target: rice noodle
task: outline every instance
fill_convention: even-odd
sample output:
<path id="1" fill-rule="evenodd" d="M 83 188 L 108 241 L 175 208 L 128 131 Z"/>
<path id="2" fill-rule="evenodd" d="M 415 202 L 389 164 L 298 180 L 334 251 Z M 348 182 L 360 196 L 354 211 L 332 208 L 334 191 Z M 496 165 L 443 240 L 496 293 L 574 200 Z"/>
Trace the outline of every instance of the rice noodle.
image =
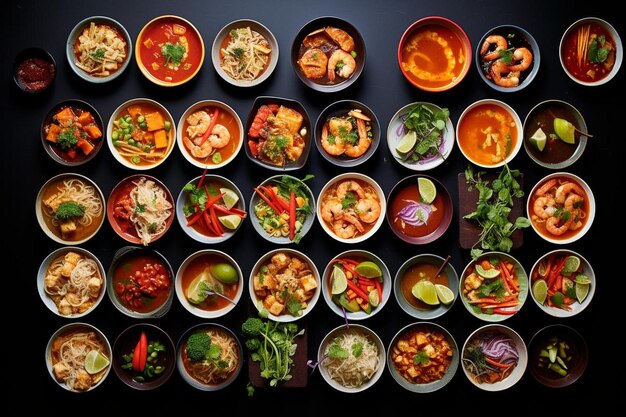
<path id="1" fill-rule="evenodd" d="M 197 362 L 190 361 L 185 354 L 184 362 L 185 368 L 190 375 L 195 379 L 204 384 L 211 385 L 216 385 L 228 379 L 235 371 L 239 365 L 241 359 L 237 342 L 231 335 L 220 329 L 208 329 L 204 331 L 211 337 L 211 343 L 221 347 L 220 361 L 224 361 L 225 365 L 223 367 L 218 365 L 215 361 L 209 360 L 205 360 Z"/>
<path id="2" fill-rule="evenodd" d="M 76 66 L 93 76 L 100 77 L 107 77 L 119 69 L 124 61 L 127 57 L 126 48 L 126 43 L 117 30 L 110 26 L 102 24 L 97 25 L 95 22 L 91 22 L 90 26 L 84 29 L 82 33 L 77 40 L 74 49 L 77 58 L 75 62 Z"/>
<path id="3" fill-rule="evenodd" d="M 101 352 L 104 356 L 109 357 L 105 344 L 100 339 L 96 333 L 92 331 L 86 331 L 84 332 L 74 332 L 57 337 L 53 342 L 52 352 L 52 358 L 53 370 L 56 379 L 60 382 L 64 382 L 70 390 L 81 391 L 86 391 L 100 381 L 104 376 L 108 367 L 94 375 L 89 375 L 85 370 L 85 359 L 88 353 L 93 350 Z"/>
<path id="4" fill-rule="evenodd" d="M 130 220 L 135 227 L 138 236 L 144 245 L 148 245 L 154 237 L 165 231 L 167 221 L 172 213 L 171 209 L 172 205 L 167 199 L 165 191 L 152 180 L 141 177 L 139 181 L 134 182 L 135 186 L 130 192 L 130 196 L 135 205 L 135 209 L 130 215 Z"/>
<path id="5" fill-rule="evenodd" d="M 370 380 L 376 372 L 380 364 L 378 347 L 363 334 L 359 331 L 349 330 L 334 339 L 332 343 L 326 346 L 325 355 L 329 355 L 330 347 L 338 345 L 349 354 L 345 359 L 327 356 L 321 364 L 326 370 L 331 378 L 347 388 L 356 388 L 361 386 Z M 357 345 L 362 346 L 361 352 L 355 356 L 353 347 Z"/>
<path id="6" fill-rule="evenodd" d="M 231 30 L 229 37 L 230 39 L 226 47 L 221 49 L 220 54 L 221 58 L 220 62 L 220 66 L 232 79 L 240 81 L 253 81 L 262 73 L 269 63 L 271 54 L 271 48 L 269 42 L 262 35 L 248 27 Z"/>
<path id="7" fill-rule="evenodd" d="M 102 215 L 103 203 L 97 195 L 93 186 L 89 185 L 78 179 L 69 179 L 63 181 L 63 186 L 57 187 L 58 192 L 53 195 L 44 202 L 44 213 L 51 219 L 51 223 L 56 227 L 60 227 L 61 221 L 55 217 L 56 210 L 61 203 L 68 202 L 75 202 L 79 204 L 84 208 L 84 212 L 83 216 L 74 220 L 84 227 L 91 225 L 94 219 L 98 218 Z"/>

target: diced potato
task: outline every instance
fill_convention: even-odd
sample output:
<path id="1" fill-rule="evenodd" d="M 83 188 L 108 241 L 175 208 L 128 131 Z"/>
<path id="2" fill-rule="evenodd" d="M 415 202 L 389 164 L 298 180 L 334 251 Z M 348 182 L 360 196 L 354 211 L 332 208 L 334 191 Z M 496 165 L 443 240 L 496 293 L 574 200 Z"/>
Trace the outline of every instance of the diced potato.
<path id="1" fill-rule="evenodd" d="M 83 112 L 78 118 L 78 122 L 84 126 L 95 122 L 93 117 L 91 113 L 89 112 Z"/>
<path id="2" fill-rule="evenodd" d="M 94 146 L 86 140 L 85 140 L 81 138 L 81 139 L 78 140 L 76 144 L 78 148 L 80 148 L 85 155 L 89 155 L 94 149 Z"/>
<path id="3" fill-rule="evenodd" d="M 168 144 L 167 137 L 167 133 L 163 130 L 159 130 L 155 132 L 154 133 L 154 139 L 155 147 L 158 149 L 167 148 Z"/>
<path id="4" fill-rule="evenodd" d="M 92 139 L 98 139 L 102 137 L 102 133 L 99 127 L 95 125 L 91 125 L 84 127 L 84 129 L 88 136 Z"/>
<path id="5" fill-rule="evenodd" d="M 157 130 L 164 129 L 164 121 L 163 117 L 160 112 L 153 112 L 145 115 L 145 120 L 147 125 L 147 129 L 149 132 L 153 132 Z"/>
<path id="6" fill-rule="evenodd" d="M 71 108 L 67 107 L 66 107 L 55 115 L 54 117 L 61 125 L 65 125 L 72 122 L 75 116 Z"/>
<path id="7" fill-rule="evenodd" d="M 271 314 L 278 315 L 280 315 L 282 312 L 284 308 L 284 305 L 278 302 L 274 302 L 268 310 Z"/>
<path id="8" fill-rule="evenodd" d="M 177 24 L 173 24 L 173 33 L 177 35 L 183 35 L 186 33 L 186 29 L 184 26 Z"/>
<path id="9" fill-rule="evenodd" d="M 60 126 L 55 124 L 51 124 L 47 133 L 46 138 L 49 141 L 56 143 L 58 137 L 62 130 Z"/>
<path id="10" fill-rule="evenodd" d="M 297 134 L 301 126 L 303 121 L 303 117 L 301 114 L 294 110 L 281 105 L 275 117 L 286 124 L 291 134 Z"/>
<path id="11" fill-rule="evenodd" d="M 134 120 L 141 114 L 142 110 L 141 106 L 135 105 L 134 105 L 127 107 L 127 111 L 133 120 Z"/>
<path id="12" fill-rule="evenodd" d="M 150 49 L 154 44 L 154 43 L 151 38 L 145 39 L 143 43 L 146 48 Z"/>
<path id="13" fill-rule="evenodd" d="M 308 275 L 306 276 L 301 278 L 300 281 L 301 284 L 303 289 L 308 292 L 317 288 L 317 283 L 312 275 Z"/>

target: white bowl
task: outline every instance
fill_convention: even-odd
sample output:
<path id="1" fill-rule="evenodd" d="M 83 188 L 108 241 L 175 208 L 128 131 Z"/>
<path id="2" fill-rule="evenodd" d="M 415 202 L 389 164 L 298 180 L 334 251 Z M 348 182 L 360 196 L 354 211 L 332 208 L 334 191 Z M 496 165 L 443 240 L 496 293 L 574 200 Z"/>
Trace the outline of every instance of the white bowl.
<path id="1" fill-rule="evenodd" d="M 168 110 L 162 105 L 156 101 L 148 98 L 135 98 L 122 103 L 112 114 L 107 124 L 106 137 L 107 144 L 112 155 L 119 163 L 128 168 L 140 171 L 148 170 L 156 167 L 162 164 L 169 156 L 172 152 L 176 138 L 176 128 L 174 120 Z M 154 106 L 163 113 L 164 119 L 170 122 L 171 126 L 167 134 L 168 138 L 168 147 L 165 156 L 155 163 L 148 165 L 139 165 L 133 164 L 120 155 L 112 140 L 112 134 L 114 126 L 114 121 L 118 119 L 121 113 L 126 107 L 142 103 Z"/>
<path id="2" fill-rule="evenodd" d="M 590 303 L 595 293 L 597 282 L 595 274 L 588 260 L 578 253 L 572 250 L 566 249 L 556 249 L 545 254 L 536 261 L 531 270 L 531 282 L 535 282 L 533 278 L 538 272 L 539 265 L 552 256 L 575 256 L 581 259 L 582 273 L 591 280 L 588 294 L 582 303 L 576 302 L 570 306 L 571 310 L 566 310 L 562 308 L 549 306 L 545 304 L 540 304 L 535 297 L 531 289 L 530 292 L 533 300 L 537 306 L 547 314 L 554 317 L 563 318 L 575 316 L 586 308 Z M 575 280 L 575 274 L 571 275 L 570 279 Z"/>
<path id="3" fill-rule="evenodd" d="M 377 232 L 385 220 L 386 206 L 386 201 L 384 192 L 377 182 L 369 176 L 355 172 L 351 172 L 341 174 L 331 179 L 325 184 L 318 195 L 316 211 L 317 217 L 324 231 L 331 237 L 339 242 L 352 244 L 361 242 L 369 238 Z M 322 203 L 325 193 L 331 188 L 339 184 L 343 181 L 355 179 L 359 180 L 373 187 L 378 197 L 381 210 L 380 215 L 369 231 L 352 238 L 344 238 L 337 236 L 322 217 Z"/>
<path id="4" fill-rule="evenodd" d="M 40 266 L 37 275 L 37 286 L 39 294 L 43 302 L 50 311 L 61 317 L 73 319 L 82 317 L 93 311 L 101 302 L 106 292 L 106 274 L 100 260 L 94 254 L 83 248 L 72 246 L 58 248 L 50 253 L 43 261 Z M 49 266 L 56 259 L 71 251 L 78 253 L 84 257 L 95 261 L 99 273 L 102 279 L 102 284 L 99 295 L 92 306 L 82 313 L 69 315 L 63 315 L 59 313 L 58 307 L 49 295 L 45 291 L 45 280 Z"/>
<path id="5" fill-rule="evenodd" d="M 91 324 L 80 322 L 73 322 L 63 326 L 53 333 L 48 342 L 45 352 L 45 359 L 48 371 L 52 379 L 61 387 L 68 391 L 78 393 L 89 392 L 101 385 L 108 376 L 112 367 L 112 349 L 110 343 L 104 334 L 97 328 Z M 78 391 L 70 389 L 67 385 L 56 380 L 53 370 L 52 355 L 52 346 L 56 338 L 68 332 L 72 332 L 74 331 L 94 331 L 105 346 L 107 352 L 102 352 L 109 360 L 109 364 L 102 377 L 98 382 L 85 391 Z"/>
<path id="6" fill-rule="evenodd" d="M 462 153 L 468 161 L 478 166 L 485 168 L 495 168 L 503 166 L 515 158 L 521 148 L 523 140 L 523 125 L 521 119 L 512 107 L 502 101 L 493 99 L 482 99 L 471 104 L 463 111 L 458 120 L 456 127 L 456 136 L 457 144 Z M 500 108 L 509 114 L 515 124 L 515 130 L 517 134 L 517 139 L 515 144 L 508 155 L 502 160 L 496 163 L 490 164 L 478 162 L 471 158 L 463 147 L 461 137 L 467 133 L 460 131 L 464 118 L 467 117 L 468 113 L 479 106 L 483 106 L 486 105 L 494 105 Z M 486 134 L 479 132 L 481 136 L 481 141 L 487 139 Z"/>
<path id="7" fill-rule="evenodd" d="M 348 257 L 356 257 L 365 258 L 365 260 L 373 262 L 381 269 L 383 281 L 382 286 L 382 298 L 377 307 L 373 308 L 369 314 L 362 310 L 356 312 L 344 311 L 348 320 L 363 320 L 372 317 L 380 312 L 387 303 L 390 297 L 393 284 L 393 280 L 389 270 L 381 258 L 371 252 L 363 250 L 349 250 L 336 255 L 327 265 L 322 276 L 322 291 L 324 299 L 331 310 L 340 317 L 344 317 L 344 312 L 342 308 L 332 300 L 331 287 L 332 287 L 331 280 L 332 273 L 336 259 Z"/>
<path id="8" fill-rule="evenodd" d="M 181 116 L 178 123 L 176 140 L 178 148 L 185 159 L 194 166 L 204 169 L 218 169 L 228 164 L 236 158 L 242 147 L 244 136 L 243 126 L 240 118 L 233 108 L 222 102 L 214 100 L 203 100 L 191 105 Z M 220 112 L 226 112 L 234 119 L 240 134 L 235 138 L 231 136 L 231 141 L 236 139 L 238 142 L 235 149 L 230 157 L 222 159 L 220 163 L 213 163 L 207 156 L 207 162 L 201 161 L 192 156 L 184 143 L 184 138 L 187 134 L 184 130 L 184 123 L 188 116 L 197 111 L 209 107 L 216 107 L 220 109 Z"/>
<path id="9" fill-rule="evenodd" d="M 356 393 L 364 391 L 374 385 L 380 378 L 384 371 L 386 362 L 386 352 L 382 341 L 376 333 L 367 327 L 357 324 L 350 324 L 350 326 L 342 325 L 330 331 L 323 339 L 319 346 L 317 355 L 319 361 L 318 366 L 323 379 L 333 388 L 344 393 Z M 364 337 L 376 346 L 378 353 L 378 364 L 376 369 L 371 378 L 358 387 L 347 387 L 337 380 L 332 378 L 328 370 L 325 366 L 325 353 L 330 345 L 334 343 L 334 339 L 346 333 L 351 334 L 358 334 Z"/>
<path id="10" fill-rule="evenodd" d="M 251 271 L 248 282 L 248 286 L 250 298 L 257 310 L 261 311 L 263 307 L 262 303 L 255 294 L 253 282 L 255 276 L 261 267 L 271 262 L 271 257 L 280 252 L 285 253 L 290 256 L 299 258 L 303 262 L 307 263 L 312 273 L 317 284 L 314 294 L 307 302 L 307 306 L 302 311 L 300 316 L 293 316 L 287 311 L 280 315 L 276 315 L 268 312 L 268 318 L 276 322 L 292 322 L 300 319 L 307 315 L 315 306 L 319 298 L 321 290 L 321 279 L 317 268 L 312 260 L 302 252 L 293 249 L 285 248 L 280 248 L 269 251 L 256 262 Z"/>
<path id="11" fill-rule="evenodd" d="M 196 252 L 188 256 L 181 264 L 176 274 L 175 285 L 176 296 L 183 307 L 192 314 L 198 317 L 205 318 L 213 318 L 222 317 L 235 308 L 242 296 L 244 284 L 242 271 L 236 261 L 230 256 L 222 251 L 210 249 L 205 249 Z M 186 297 L 185 290 L 182 286 L 182 277 L 186 269 L 193 260 L 206 255 L 210 255 L 223 258 L 226 263 L 230 263 L 236 270 L 239 278 L 237 292 L 233 300 L 234 303 L 228 303 L 226 307 L 218 310 L 212 311 L 202 309 L 189 302 Z"/>
<path id="12" fill-rule="evenodd" d="M 499 332 L 512 339 L 516 347 L 519 357 L 518 362 L 515 368 L 506 378 L 501 381 L 493 383 L 485 383 L 481 384 L 475 381 L 463 363 L 462 367 L 464 372 L 469 381 L 475 386 L 483 390 L 492 392 L 505 390 L 513 386 L 522 378 L 528 363 L 528 357 L 527 348 L 523 340 L 519 334 L 509 327 L 499 324 L 488 324 L 477 329 L 468 336 L 463 346 L 461 354 L 462 362 L 465 355 L 465 351 L 472 339 L 486 331 L 494 331 Z"/>
<path id="13" fill-rule="evenodd" d="M 235 230 L 230 230 L 224 227 L 222 237 L 214 236 L 210 236 L 200 233 L 191 226 L 187 226 L 188 218 L 185 217 L 184 208 L 188 198 L 188 193 L 182 188 L 176 202 L 176 217 L 183 231 L 194 240 L 201 243 L 210 244 L 220 243 L 232 237 L 241 228 L 244 223 L 244 219 L 241 219 L 241 222 Z M 238 196 L 239 200 L 233 208 L 238 208 L 245 211 L 245 200 L 239 188 L 231 181 L 223 176 L 206 174 L 204 184 L 211 182 L 217 183 L 222 187 L 233 190 Z M 197 185 L 202 176 L 198 176 L 187 183 Z"/>
<path id="14" fill-rule="evenodd" d="M 219 31 L 214 40 L 211 54 L 213 65 L 216 71 L 226 82 L 239 87 L 250 87 L 258 85 L 270 77 L 276 67 L 279 56 L 279 48 L 277 40 L 269 29 L 257 21 L 248 19 L 241 19 L 231 22 L 226 25 Z M 266 69 L 255 79 L 250 81 L 236 80 L 232 78 L 221 68 L 220 64 L 221 60 L 220 55 L 220 50 L 225 39 L 232 30 L 249 27 L 251 30 L 255 31 L 264 37 L 269 44 L 271 49 L 270 60 Z"/>
<path id="15" fill-rule="evenodd" d="M 559 59 L 562 67 L 567 76 L 575 82 L 581 85 L 590 87 L 602 85 L 608 82 L 615 77 L 621 66 L 623 59 L 623 47 L 621 39 L 618 33 L 613 26 L 606 21 L 596 17 L 585 17 L 574 22 L 567 28 L 562 37 L 559 44 Z M 579 27 L 588 24 L 596 24 L 604 28 L 614 40 L 616 49 L 615 62 L 610 72 L 602 79 L 595 81 L 585 81 L 575 77 L 568 70 L 564 62 L 563 53 L 564 42 L 571 33 Z"/>
<path id="16" fill-rule="evenodd" d="M 419 161 L 411 162 L 403 161 L 401 156 L 396 150 L 397 145 L 408 131 L 404 125 L 404 123 L 411 108 L 417 105 L 422 105 L 439 110 L 442 108 L 432 103 L 422 102 L 415 102 L 406 105 L 399 109 L 390 120 L 387 130 L 387 143 L 389 150 L 392 155 L 394 160 L 402 166 L 414 171 L 424 171 L 432 169 L 440 165 L 448 159 L 454 147 L 455 139 L 455 130 L 450 118 L 447 119 L 442 142 L 439 148 L 441 155 L 436 155 Z"/>
<path id="17" fill-rule="evenodd" d="M 596 214 L 596 206 L 595 199 L 591 190 L 587 183 L 579 177 L 568 172 L 557 172 L 548 175 L 539 181 L 532 189 L 528 196 L 526 207 L 527 216 L 531 221 L 531 225 L 534 231 L 542 238 L 550 243 L 559 244 L 568 244 L 576 241 L 585 235 L 591 227 Z M 542 185 L 554 178 L 561 178 L 577 183 L 584 191 L 588 201 L 589 208 L 584 225 L 579 229 L 577 233 L 563 239 L 559 239 L 541 234 L 538 228 L 532 220 L 531 216 L 534 216 L 534 211 L 531 207 L 531 198 Z"/>

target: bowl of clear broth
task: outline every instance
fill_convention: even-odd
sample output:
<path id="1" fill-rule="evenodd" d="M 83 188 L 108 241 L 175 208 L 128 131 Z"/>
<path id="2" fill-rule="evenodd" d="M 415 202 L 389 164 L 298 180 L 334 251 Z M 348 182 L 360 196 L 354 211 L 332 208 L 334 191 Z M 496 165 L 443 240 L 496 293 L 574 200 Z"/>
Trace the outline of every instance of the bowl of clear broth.
<path id="1" fill-rule="evenodd" d="M 399 42 L 397 53 L 398 62 L 402 73 L 412 85 L 422 90 L 432 92 L 439 92 L 448 90 L 459 84 L 468 73 L 472 58 L 472 49 L 470 41 L 464 30 L 455 22 L 444 17 L 430 16 L 417 20 L 406 29 Z"/>
<path id="2" fill-rule="evenodd" d="M 618 72 L 623 60 L 623 48 L 621 38 L 613 26 L 605 20 L 595 17 L 586 17 L 576 21 L 569 26 L 562 36 L 559 46 L 559 58 L 564 71 L 574 82 L 584 86 L 598 86 L 609 82 Z"/>
<path id="3" fill-rule="evenodd" d="M 563 169 L 575 163 L 582 155 L 586 147 L 588 136 L 587 127 L 584 119 L 580 112 L 572 105 L 564 101 L 552 99 L 541 102 L 531 109 L 523 122 L 523 145 L 530 158 L 542 167 L 550 169 Z"/>
<path id="4" fill-rule="evenodd" d="M 458 297 L 459 285 L 459 279 L 456 271 L 451 263 L 447 262 L 441 271 L 439 270 L 446 260 L 442 257 L 434 254 L 421 254 L 412 257 L 404 262 L 396 274 L 394 281 L 394 294 L 397 302 L 403 311 L 412 317 L 424 320 L 430 320 L 441 316 L 449 311 Z"/>

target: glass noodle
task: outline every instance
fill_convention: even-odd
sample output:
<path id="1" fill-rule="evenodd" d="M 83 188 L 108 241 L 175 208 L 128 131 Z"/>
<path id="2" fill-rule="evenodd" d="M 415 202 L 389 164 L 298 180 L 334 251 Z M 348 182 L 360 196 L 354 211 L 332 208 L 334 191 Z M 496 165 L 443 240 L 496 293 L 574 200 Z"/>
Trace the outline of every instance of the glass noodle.
<path id="1" fill-rule="evenodd" d="M 129 217 L 135 228 L 138 236 L 145 246 L 152 241 L 154 237 L 165 231 L 167 221 L 172 213 L 171 209 L 172 205 L 168 200 L 165 191 L 153 181 L 142 177 L 138 182 L 134 182 L 135 186 L 130 192 L 130 196 L 136 206 L 134 210 Z"/>
<path id="2" fill-rule="evenodd" d="M 365 336 L 360 333 L 352 331 L 348 331 L 334 338 L 333 342 L 326 347 L 325 356 L 322 365 L 326 370 L 331 378 L 347 388 L 356 388 L 361 386 L 370 380 L 376 372 L 380 364 L 378 347 Z M 340 355 L 333 355 L 331 351 L 336 349 L 339 345 L 340 350 L 348 354 L 343 357 L 336 357 Z"/>
<path id="3" fill-rule="evenodd" d="M 220 66 L 232 79 L 240 81 L 254 81 L 266 69 L 269 63 L 272 50 L 267 40 L 260 34 L 248 27 L 231 30 L 225 41 L 220 51 Z"/>

